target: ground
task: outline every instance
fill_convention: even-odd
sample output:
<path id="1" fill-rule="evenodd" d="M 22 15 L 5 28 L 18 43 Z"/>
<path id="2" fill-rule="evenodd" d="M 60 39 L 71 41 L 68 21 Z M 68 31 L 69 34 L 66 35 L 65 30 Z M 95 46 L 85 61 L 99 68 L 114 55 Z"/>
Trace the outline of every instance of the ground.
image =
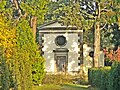
<path id="1" fill-rule="evenodd" d="M 45 84 L 47 85 L 37 86 L 33 87 L 33 90 L 99 90 L 99 89 L 91 87 L 88 85 L 83 85 L 69 84 L 58 85 L 50 84 Z"/>

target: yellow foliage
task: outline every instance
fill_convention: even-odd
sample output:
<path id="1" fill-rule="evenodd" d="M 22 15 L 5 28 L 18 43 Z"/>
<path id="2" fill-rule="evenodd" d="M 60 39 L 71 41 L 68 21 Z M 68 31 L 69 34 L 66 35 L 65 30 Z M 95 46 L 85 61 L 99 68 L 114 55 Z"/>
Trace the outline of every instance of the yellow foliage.
<path id="1" fill-rule="evenodd" d="M 118 24 L 120 27 L 120 17 L 118 17 Z"/>
<path id="2" fill-rule="evenodd" d="M 16 30 L 13 26 L 9 25 L 11 24 L 7 22 L 9 21 L 5 20 L 5 19 L 1 14 L 0 17 L 0 48 L 2 46 L 3 47 L 5 51 L 4 52 L 6 56 L 7 60 L 6 62 L 9 62 L 10 57 L 11 58 L 13 51 L 13 47 L 15 46 L 16 40 Z"/>
<path id="3" fill-rule="evenodd" d="M 107 11 L 107 15 L 110 16 L 114 16 L 116 13 L 112 11 Z"/>

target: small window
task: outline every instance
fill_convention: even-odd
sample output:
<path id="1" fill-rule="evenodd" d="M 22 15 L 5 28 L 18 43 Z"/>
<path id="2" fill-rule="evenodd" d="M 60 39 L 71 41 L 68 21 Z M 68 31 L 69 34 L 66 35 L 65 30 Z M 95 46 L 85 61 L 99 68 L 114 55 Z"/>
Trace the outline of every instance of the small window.
<path id="1" fill-rule="evenodd" d="M 62 35 L 61 36 L 57 36 L 55 40 L 56 45 L 59 46 L 65 46 L 67 42 L 65 37 Z"/>
<path id="2" fill-rule="evenodd" d="M 94 56 L 94 51 L 90 51 L 92 52 L 89 52 L 89 56 L 93 58 Z"/>
<path id="3" fill-rule="evenodd" d="M 78 66 L 80 66 L 80 62 L 79 61 Z"/>

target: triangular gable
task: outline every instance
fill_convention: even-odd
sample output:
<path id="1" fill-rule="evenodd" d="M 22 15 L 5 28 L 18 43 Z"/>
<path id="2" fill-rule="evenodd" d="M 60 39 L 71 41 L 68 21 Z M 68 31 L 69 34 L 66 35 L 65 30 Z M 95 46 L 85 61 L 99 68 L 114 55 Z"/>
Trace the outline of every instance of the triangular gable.
<path id="1" fill-rule="evenodd" d="M 57 21 L 52 21 L 47 23 L 46 23 L 36 28 L 39 30 L 49 30 L 47 29 L 51 30 L 55 30 L 53 29 L 57 30 L 61 29 L 65 30 L 69 28 L 72 29 L 76 30 L 76 27 L 74 26 L 69 26 L 61 25 L 63 24 Z"/>

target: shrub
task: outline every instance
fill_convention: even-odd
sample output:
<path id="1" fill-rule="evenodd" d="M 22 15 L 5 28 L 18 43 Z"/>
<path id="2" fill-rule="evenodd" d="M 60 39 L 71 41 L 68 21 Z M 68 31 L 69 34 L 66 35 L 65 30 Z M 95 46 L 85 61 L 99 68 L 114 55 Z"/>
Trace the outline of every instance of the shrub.
<path id="1" fill-rule="evenodd" d="M 35 51 L 33 51 L 34 45 L 34 44 L 32 32 L 30 28 L 29 24 L 27 20 L 21 19 L 18 23 L 17 27 L 16 28 L 16 45 L 14 49 L 13 62 L 13 68 L 14 68 L 13 70 L 15 77 L 17 85 L 17 89 L 20 90 L 31 90 L 32 88 L 32 66 L 31 64 L 33 60 L 32 56 L 34 55 L 31 53 Z"/>
<path id="2" fill-rule="evenodd" d="M 1 72 L 0 79 L 1 77 L 0 81 L 1 79 L 0 83 L 1 81 L 1 87 L 2 85 L 1 89 L 7 90 L 10 89 L 10 77 L 9 79 L 10 73 L 8 67 L 7 63 L 6 65 L 6 61 L 5 57 L 2 57 L 4 56 L 0 54 L 0 64 Z"/>
<path id="3" fill-rule="evenodd" d="M 34 85 L 38 85 L 41 84 L 41 83 L 43 79 L 45 74 L 44 67 L 44 59 L 42 57 L 40 58 L 41 57 L 37 58 L 36 59 L 33 63 L 32 66 L 32 73 L 33 83 Z M 38 54 L 39 54 L 39 53 L 38 52 Z"/>
<path id="4" fill-rule="evenodd" d="M 73 76 L 69 75 L 65 75 L 59 74 L 56 75 L 52 74 L 47 74 L 49 75 L 45 75 L 44 80 L 43 78 L 42 84 L 56 84 L 56 85 L 68 83 L 72 83 Z"/>
<path id="5" fill-rule="evenodd" d="M 20 20 L 19 20 L 16 30 L 16 45 L 14 49 L 13 62 L 13 68 L 15 69 L 13 69 L 17 85 L 16 85 L 19 90 L 32 90 L 32 87 L 33 83 L 36 84 L 40 84 L 42 79 L 43 79 L 44 73 L 44 61 L 45 61 L 40 55 L 40 51 L 38 49 L 37 43 L 35 41 L 33 36 L 32 31 L 29 25 L 29 22 L 27 20 L 23 19 L 22 19 Z"/>
<path id="6" fill-rule="evenodd" d="M 89 69 L 89 82 L 90 84 L 99 88 L 102 90 L 118 90 L 120 87 L 120 62 L 114 62 L 110 70 L 110 67 L 98 68 L 93 68 Z"/>
<path id="7" fill-rule="evenodd" d="M 2 89 L 3 90 L 9 90 L 9 89 L 14 87 L 14 82 L 12 76 L 12 75 L 8 66 L 8 63 L 6 63 L 7 60 L 3 52 L 3 50 L 0 46 L 0 90 Z"/>
<path id="8" fill-rule="evenodd" d="M 115 62 L 112 67 L 109 74 L 108 83 L 107 89 L 110 90 L 118 90 L 120 87 L 120 62 Z"/>
<path id="9" fill-rule="evenodd" d="M 88 74 L 89 72 L 88 76 L 89 82 L 92 86 L 98 87 L 102 90 L 106 90 L 107 82 L 106 83 L 108 76 L 108 74 L 111 68 L 109 67 L 104 67 L 102 68 L 93 68 L 89 69 Z"/>

